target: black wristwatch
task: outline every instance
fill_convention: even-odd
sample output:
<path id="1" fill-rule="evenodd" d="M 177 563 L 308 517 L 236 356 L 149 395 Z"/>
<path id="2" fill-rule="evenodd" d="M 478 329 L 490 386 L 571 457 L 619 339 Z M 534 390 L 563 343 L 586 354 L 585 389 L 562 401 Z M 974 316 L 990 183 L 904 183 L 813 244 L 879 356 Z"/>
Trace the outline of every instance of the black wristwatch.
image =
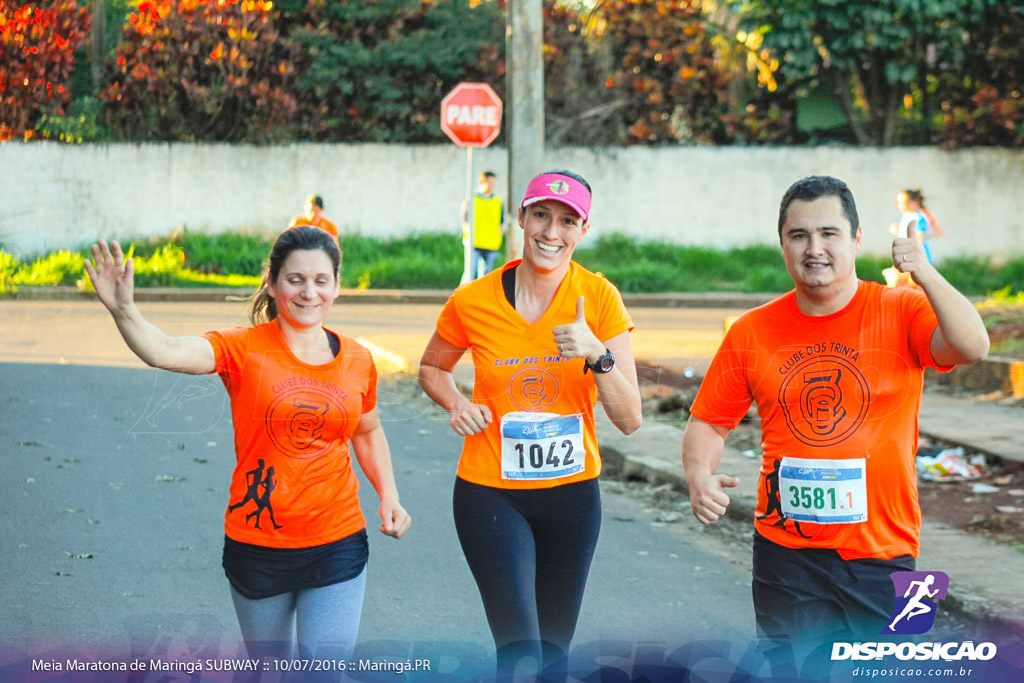
<path id="1" fill-rule="evenodd" d="M 613 353 L 606 348 L 605 353 L 598 358 L 592 365 L 589 361 L 585 361 L 584 368 L 584 375 L 590 369 L 596 374 L 603 374 L 611 371 L 614 366 L 615 361 Z"/>

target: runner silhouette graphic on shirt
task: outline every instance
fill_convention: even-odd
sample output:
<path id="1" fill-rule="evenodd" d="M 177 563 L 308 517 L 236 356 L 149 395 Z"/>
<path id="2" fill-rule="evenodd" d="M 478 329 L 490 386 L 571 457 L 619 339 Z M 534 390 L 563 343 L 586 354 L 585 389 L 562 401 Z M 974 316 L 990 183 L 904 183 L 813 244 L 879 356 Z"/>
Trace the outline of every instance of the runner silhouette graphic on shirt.
<path id="1" fill-rule="evenodd" d="M 767 501 L 765 514 L 756 516 L 758 520 L 763 520 L 769 517 L 773 514 L 778 514 L 779 518 L 772 526 L 785 528 L 788 518 L 783 514 L 781 500 L 779 478 L 779 472 L 781 465 L 781 459 L 776 459 L 773 464 L 773 469 L 771 473 L 765 477 L 766 495 Z M 800 526 L 799 521 L 793 520 L 796 532 L 804 538 L 810 538 L 810 536 L 804 534 Z"/>
<path id="2" fill-rule="evenodd" d="M 265 463 L 264 459 L 259 459 L 257 468 L 246 472 L 247 490 L 245 495 L 239 502 L 229 505 L 229 513 L 251 501 L 256 504 L 256 509 L 246 515 L 245 520 L 247 524 L 255 516 L 255 527 L 260 528 L 260 518 L 264 510 L 268 511 L 272 523 L 275 529 L 280 529 L 281 525 L 276 523 L 270 499 L 273 491 L 276 487 L 276 482 L 273 477 L 275 470 L 272 466 L 264 472 Z"/>
<path id="3" fill-rule="evenodd" d="M 930 605 L 922 603 L 923 597 L 932 598 L 939 593 L 939 587 L 933 591 L 929 591 L 929 587 L 935 582 L 935 576 L 929 573 L 923 581 L 911 581 L 903 597 L 908 598 L 917 585 L 917 591 L 897 617 L 889 624 L 889 630 L 894 632 L 896 623 L 905 618 L 908 621 L 912 618 L 919 615 L 930 613 L 933 609 Z"/>
<path id="4" fill-rule="evenodd" d="M 247 490 L 245 495 L 239 502 L 229 505 L 229 511 L 233 511 L 238 508 L 243 506 L 250 500 L 256 501 L 259 497 L 259 487 L 262 482 L 265 462 L 262 458 L 258 460 L 258 467 L 246 473 Z"/>

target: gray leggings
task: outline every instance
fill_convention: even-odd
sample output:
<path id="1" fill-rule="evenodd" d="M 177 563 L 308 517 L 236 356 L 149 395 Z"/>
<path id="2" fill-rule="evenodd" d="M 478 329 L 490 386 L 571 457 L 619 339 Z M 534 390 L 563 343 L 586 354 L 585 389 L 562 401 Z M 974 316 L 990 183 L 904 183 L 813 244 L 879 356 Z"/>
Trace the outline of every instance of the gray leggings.
<path id="1" fill-rule="evenodd" d="M 324 656 L 350 658 L 354 650 L 358 632 L 367 572 L 365 566 L 361 573 L 350 580 L 317 588 L 302 589 L 258 600 L 247 599 L 231 587 L 231 593 L 240 627 L 249 655 L 288 658 L 299 656 Z"/>

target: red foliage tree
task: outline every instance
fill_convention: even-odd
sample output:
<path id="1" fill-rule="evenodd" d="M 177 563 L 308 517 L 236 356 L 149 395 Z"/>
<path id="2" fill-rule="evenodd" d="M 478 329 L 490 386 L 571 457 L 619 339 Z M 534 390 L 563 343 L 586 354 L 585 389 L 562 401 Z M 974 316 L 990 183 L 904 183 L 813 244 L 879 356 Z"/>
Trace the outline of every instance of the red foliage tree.
<path id="1" fill-rule="evenodd" d="M 715 139 L 719 117 L 727 111 L 728 83 L 725 70 L 716 61 L 717 55 L 702 19 L 699 5 L 689 0 L 653 0 L 638 2 L 620 0 L 606 3 L 601 7 L 608 23 L 607 30 L 618 45 L 615 50 L 617 70 L 611 78 L 627 100 L 626 111 L 629 141 L 646 143 L 672 141 L 711 143 Z"/>
<path id="2" fill-rule="evenodd" d="M 1024 145 L 1024 46 L 1020 38 L 1024 33 L 1024 11 L 1010 3 L 1000 3 L 988 8 L 981 25 L 976 28 L 968 45 L 963 68 L 944 77 L 940 91 L 942 112 L 937 125 L 939 141 L 946 148 L 974 145 L 994 145 L 1020 148 Z"/>
<path id="3" fill-rule="evenodd" d="M 70 98 L 69 80 L 75 65 L 74 52 L 86 39 L 90 26 L 90 16 L 86 9 L 78 7 L 74 0 L 60 0 L 38 3 L 23 3 L 0 0 L 0 141 L 20 138 L 28 140 L 34 136 L 34 126 L 43 114 L 63 115 L 63 108 Z"/>
<path id="4" fill-rule="evenodd" d="M 267 142 L 288 137 L 296 105 L 293 89 L 294 72 L 289 47 L 275 28 L 273 2 L 266 0 L 143 0 L 130 15 L 117 54 L 115 72 L 102 97 L 110 103 L 108 121 L 120 136 L 138 139 L 245 141 Z"/>
<path id="5" fill-rule="evenodd" d="M 637 144 L 771 142 L 786 139 L 792 129 L 792 116 L 766 99 L 745 106 L 737 101 L 738 79 L 754 77 L 730 63 L 721 38 L 709 31 L 709 22 L 697 0 L 605 0 L 580 13 L 563 5 L 545 2 L 545 58 L 549 127 L 553 142 L 567 144 Z"/>

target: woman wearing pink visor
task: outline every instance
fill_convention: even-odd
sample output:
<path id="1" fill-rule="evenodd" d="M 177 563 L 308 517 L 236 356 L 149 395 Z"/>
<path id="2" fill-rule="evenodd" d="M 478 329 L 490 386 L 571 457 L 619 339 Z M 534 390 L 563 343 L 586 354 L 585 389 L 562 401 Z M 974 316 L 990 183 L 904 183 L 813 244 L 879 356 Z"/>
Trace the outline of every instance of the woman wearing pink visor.
<path id="1" fill-rule="evenodd" d="M 497 650 L 498 678 L 510 676 L 521 658 L 534 657 L 549 675 L 563 673 L 600 527 L 601 510 L 597 478 L 602 467 L 594 427 L 594 407 L 599 400 L 611 420 L 624 434 L 634 432 L 642 422 L 641 403 L 629 335 L 634 326 L 615 286 L 572 261 L 572 252 L 590 229 L 591 190 L 578 174 L 559 169 L 540 174 L 529 183 L 517 216 L 524 237 L 523 258 L 456 290 L 446 303 L 420 363 L 419 382 L 428 395 L 451 414 L 451 428 L 465 439 L 454 488 L 453 509 L 460 542 L 480 592 Z M 467 349 L 476 368 L 472 399 L 460 394 L 451 372 Z"/>

